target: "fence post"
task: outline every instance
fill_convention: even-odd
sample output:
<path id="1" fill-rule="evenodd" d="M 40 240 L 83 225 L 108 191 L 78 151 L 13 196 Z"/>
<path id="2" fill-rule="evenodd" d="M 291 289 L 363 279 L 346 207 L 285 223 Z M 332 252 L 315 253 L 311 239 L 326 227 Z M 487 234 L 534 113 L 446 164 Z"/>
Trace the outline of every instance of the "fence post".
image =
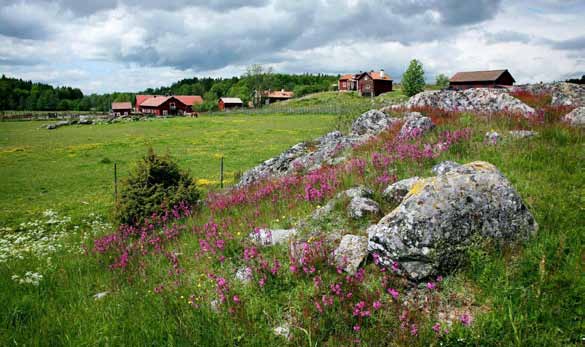
<path id="1" fill-rule="evenodd" d="M 220 188 L 224 189 L 223 188 L 223 184 L 224 168 L 224 159 L 223 155 L 220 159 Z"/>
<path id="2" fill-rule="evenodd" d="M 118 200 L 118 196 L 117 181 L 117 164 L 118 163 L 114 162 L 114 193 L 115 201 L 117 204 Z"/>

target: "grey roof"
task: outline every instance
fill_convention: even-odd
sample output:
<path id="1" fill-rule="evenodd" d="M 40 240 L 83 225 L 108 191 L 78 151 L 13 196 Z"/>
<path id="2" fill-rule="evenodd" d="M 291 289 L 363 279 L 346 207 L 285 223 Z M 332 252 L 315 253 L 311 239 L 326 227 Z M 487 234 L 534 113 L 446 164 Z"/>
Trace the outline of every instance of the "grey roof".
<path id="1" fill-rule="evenodd" d="M 243 104 L 242 100 L 240 98 L 230 97 L 224 97 L 220 98 L 224 103 L 231 104 Z"/>

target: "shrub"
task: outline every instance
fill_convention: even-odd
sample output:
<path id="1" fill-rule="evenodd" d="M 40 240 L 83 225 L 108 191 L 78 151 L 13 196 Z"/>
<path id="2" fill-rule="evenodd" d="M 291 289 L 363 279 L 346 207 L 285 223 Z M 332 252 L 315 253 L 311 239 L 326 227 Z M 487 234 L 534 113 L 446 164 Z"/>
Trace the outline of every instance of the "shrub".
<path id="1" fill-rule="evenodd" d="M 151 147 L 145 157 L 140 160 L 126 180 L 122 181 L 119 200 L 116 205 L 116 218 L 119 223 L 134 224 L 139 222 L 161 209 L 161 207 L 172 207 L 184 203 L 193 204 L 199 199 L 200 193 L 188 172 L 183 172 L 169 156 L 157 156 Z"/>
<path id="2" fill-rule="evenodd" d="M 423 66 L 418 60 L 414 59 L 410 63 L 408 68 L 403 75 L 401 82 L 404 93 L 409 97 L 423 91 L 425 86 L 424 73 Z"/>

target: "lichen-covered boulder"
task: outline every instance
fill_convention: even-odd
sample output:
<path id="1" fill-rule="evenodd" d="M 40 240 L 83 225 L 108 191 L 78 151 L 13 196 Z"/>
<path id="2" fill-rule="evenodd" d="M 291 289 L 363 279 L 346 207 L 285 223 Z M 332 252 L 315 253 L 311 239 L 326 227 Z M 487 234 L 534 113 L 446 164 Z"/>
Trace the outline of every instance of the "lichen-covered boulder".
<path id="1" fill-rule="evenodd" d="M 334 210 L 335 204 L 344 198 L 354 199 L 355 198 L 371 198 L 373 194 L 372 190 L 364 186 L 357 186 L 346 190 L 339 193 L 332 199 L 327 202 L 324 206 L 320 207 L 314 211 L 311 215 L 310 219 L 315 221 L 320 220 L 327 217 Z"/>
<path id="2" fill-rule="evenodd" d="M 344 235 L 339 245 L 333 254 L 333 259 L 335 266 L 342 269 L 346 272 L 353 275 L 357 270 L 368 254 L 368 238 L 364 236 L 350 235 Z"/>
<path id="3" fill-rule="evenodd" d="M 461 166 L 462 165 L 456 162 L 447 160 L 435 165 L 431 170 L 431 172 L 435 175 L 441 175 L 453 170 L 453 169 L 457 168 Z"/>
<path id="4" fill-rule="evenodd" d="M 371 110 L 364 113 L 353 122 L 351 129 L 351 135 L 357 136 L 368 135 L 375 135 L 379 133 L 387 128 L 393 124 L 400 121 L 396 118 L 389 117 L 389 116 L 383 112 L 376 110 Z"/>
<path id="5" fill-rule="evenodd" d="M 424 116 L 418 112 L 410 112 L 405 114 L 405 121 L 400 131 L 400 136 L 419 136 L 424 134 L 435 127 L 434 123 L 432 122 L 431 118 Z"/>
<path id="6" fill-rule="evenodd" d="M 458 266 L 466 248 L 474 244 L 475 239 L 490 239 L 501 242 L 508 242 L 527 239 L 537 231 L 537 225 L 534 218 L 508 180 L 491 164 L 484 162 L 473 162 L 453 169 L 445 174 L 419 180 L 411 189 L 400 205 L 376 224 L 368 229 L 369 242 L 368 247 L 370 253 L 376 253 L 384 266 L 390 266 L 396 261 L 403 273 L 412 280 L 419 281 L 442 272 L 449 272 Z"/>
<path id="7" fill-rule="evenodd" d="M 392 203 L 400 203 L 407 194 L 411 189 L 414 184 L 421 178 L 417 176 L 405 179 L 396 182 L 390 185 L 383 191 L 382 196 L 387 202 Z"/>
<path id="8" fill-rule="evenodd" d="M 570 125 L 576 127 L 585 127 L 585 107 L 578 107 L 563 117 L 563 121 L 567 122 Z"/>
<path id="9" fill-rule="evenodd" d="M 347 212 L 349 217 L 353 219 L 360 219 L 366 216 L 374 216 L 380 214 L 381 210 L 379 204 L 375 201 L 369 198 L 363 197 L 353 197 L 350 201 L 347 207 Z"/>

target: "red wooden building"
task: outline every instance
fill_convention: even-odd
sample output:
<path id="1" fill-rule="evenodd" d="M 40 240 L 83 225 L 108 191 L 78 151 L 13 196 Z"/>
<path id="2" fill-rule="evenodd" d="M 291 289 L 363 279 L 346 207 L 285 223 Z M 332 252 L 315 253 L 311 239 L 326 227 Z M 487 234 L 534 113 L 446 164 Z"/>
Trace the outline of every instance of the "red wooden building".
<path id="1" fill-rule="evenodd" d="M 449 88 L 452 89 L 486 88 L 509 88 L 516 82 L 507 69 L 505 70 L 475 71 L 467 72 L 458 72 L 450 79 Z"/>
<path id="2" fill-rule="evenodd" d="M 262 92 L 262 96 L 266 104 L 269 104 L 280 101 L 288 100 L 294 97 L 294 92 L 290 91 L 286 91 L 283 89 L 279 91 L 272 91 L 270 90 Z"/>
<path id="3" fill-rule="evenodd" d="M 241 99 L 240 98 L 228 97 L 223 97 L 218 100 L 218 107 L 220 111 L 229 110 L 227 109 L 241 108 L 243 107 L 243 103 Z"/>
<path id="4" fill-rule="evenodd" d="M 192 114 L 194 106 L 204 103 L 202 97 L 197 95 L 179 95 L 173 96 L 151 95 L 136 95 L 136 103 L 135 110 L 138 112 L 160 115 L 173 114 Z M 174 104 L 174 108 L 171 110 L 171 104 Z M 168 98 L 173 98 L 173 101 L 169 101 Z M 164 103 L 168 100 L 168 105 Z"/>
<path id="5" fill-rule="evenodd" d="M 373 71 L 367 72 L 362 72 L 358 74 L 349 74 L 341 76 L 338 82 L 338 91 L 356 91 L 363 96 L 377 96 L 383 93 L 392 91 L 393 83 L 392 78 L 385 73 L 383 69 L 378 72 Z"/>
<path id="6" fill-rule="evenodd" d="M 154 96 L 142 102 L 139 107 L 141 113 L 147 114 L 151 114 L 160 116 L 173 115 L 180 115 L 188 113 L 191 113 L 191 107 L 187 105 L 174 96 Z"/>
<path id="7" fill-rule="evenodd" d="M 129 115 L 131 115 L 130 114 L 132 110 L 132 104 L 129 102 L 113 102 L 111 105 L 111 113 L 116 116 Z"/>

